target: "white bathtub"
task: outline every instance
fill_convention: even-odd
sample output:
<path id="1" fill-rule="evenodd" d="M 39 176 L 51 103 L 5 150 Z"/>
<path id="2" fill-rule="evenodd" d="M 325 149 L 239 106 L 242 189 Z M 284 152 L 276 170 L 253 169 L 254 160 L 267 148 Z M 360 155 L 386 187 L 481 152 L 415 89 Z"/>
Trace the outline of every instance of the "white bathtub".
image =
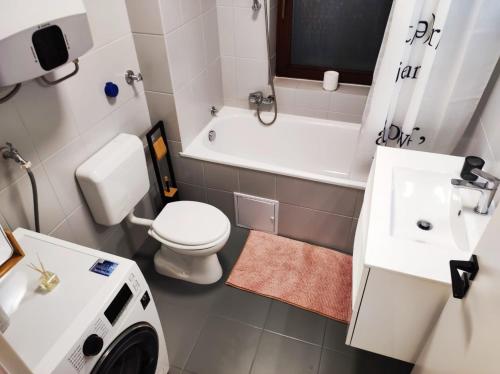
<path id="1" fill-rule="evenodd" d="M 224 107 L 184 151 L 180 156 L 217 163 L 337 185 L 361 189 L 365 187 L 367 180 L 356 180 L 349 177 L 350 168 L 355 154 L 360 124 L 304 117 L 280 113 L 275 124 L 271 126 L 264 126 L 259 123 L 254 111 L 230 107 Z M 217 135 L 213 142 L 209 141 L 209 133 L 213 129 Z M 269 120 L 271 114 L 265 113 L 265 119 Z"/>

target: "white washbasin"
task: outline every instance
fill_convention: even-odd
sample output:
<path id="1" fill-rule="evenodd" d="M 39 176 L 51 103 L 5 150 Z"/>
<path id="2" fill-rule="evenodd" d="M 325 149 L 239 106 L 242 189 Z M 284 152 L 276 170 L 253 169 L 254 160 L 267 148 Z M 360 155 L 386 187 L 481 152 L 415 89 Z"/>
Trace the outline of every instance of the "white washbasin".
<path id="1" fill-rule="evenodd" d="M 367 195 L 371 196 L 371 200 L 363 205 L 363 214 L 367 219 L 365 258 L 366 265 L 407 274 L 450 284 L 449 260 L 468 260 L 491 217 L 493 208 L 488 215 L 479 215 L 473 211 L 479 197 L 479 192 L 454 188 L 451 184 L 451 178 L 458 178 L 465 158 L 453 156 L 384 147 L 378 147 L 375 162 L 367 189 Z M 429 230 L 424 230 L 428 224 L 433 227 Z"/>
<path id="2" fill-rule="evenodd" d="M 391 235 L 397 238 L 427 245 L 434 245 L 469 252 L 471 251 L 466 226 L 463 200 L 459 190 L 452 187 L 450 182 L 454 175 L 446 173 L 429 172 L 404 168 L 393 168 L 393 180 L 391 222 Z"/>

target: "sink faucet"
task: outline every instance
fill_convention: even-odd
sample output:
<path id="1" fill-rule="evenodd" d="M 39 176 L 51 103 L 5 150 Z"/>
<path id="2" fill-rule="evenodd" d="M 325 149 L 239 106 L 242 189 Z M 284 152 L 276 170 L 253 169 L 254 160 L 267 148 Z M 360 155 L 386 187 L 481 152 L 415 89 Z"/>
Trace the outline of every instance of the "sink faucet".
<path id="1" fill-rule="evenodd" d="M 479 214 L 487 214 L 496 192 L 500 183 L 500 179 L 480 169 L 475 168 L 470 171 L 479 178 L 475 181 L 468 181 L 460 179 L 452 179 L 451 183 L 454 187 L 474 190 L 480 192 L 480 197 L 474 211 Z"/>

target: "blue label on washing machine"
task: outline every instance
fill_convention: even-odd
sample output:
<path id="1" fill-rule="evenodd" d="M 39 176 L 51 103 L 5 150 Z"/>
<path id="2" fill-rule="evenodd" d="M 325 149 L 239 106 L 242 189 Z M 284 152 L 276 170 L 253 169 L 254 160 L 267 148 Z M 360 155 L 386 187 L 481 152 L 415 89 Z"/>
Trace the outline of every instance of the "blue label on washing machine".
<path id="1" fill-rule="evenodd" d="M 118 264 L 111 261 L 106 260 L 102 259 L 100 259 L 96 261 L 96 262 L 89 270 L 95 273 L 100 274 L 106 276 L 110 276 L 115 269 L 117 268 Z"/>

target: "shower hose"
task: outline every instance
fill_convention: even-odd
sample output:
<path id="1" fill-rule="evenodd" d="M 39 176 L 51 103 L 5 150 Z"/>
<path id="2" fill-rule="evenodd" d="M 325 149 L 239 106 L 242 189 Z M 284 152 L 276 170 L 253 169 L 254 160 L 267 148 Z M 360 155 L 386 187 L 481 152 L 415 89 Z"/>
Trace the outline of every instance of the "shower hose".
<path id="1" fill-rule="evenodd" d="M 268 57 L 268 80 L 271 87 L 272 95 L 274 99 L 273 105 L 274 109 L 274 114 L 273 118 L 270 122 L 266 122 L 261 118 L 261 114 L 260 105 L 257 105 L 257 114 L 259 122 L 265 126 L 269 126 L 275 123 L 277 119 L 278 114 L 277 101 L 274 82 L 272 75 L 271 61 L 270 40 L 269 23 L 268 4 L 268 0 L 264 0 L 265 21 L 266 33 L 266 38 Z"/>

